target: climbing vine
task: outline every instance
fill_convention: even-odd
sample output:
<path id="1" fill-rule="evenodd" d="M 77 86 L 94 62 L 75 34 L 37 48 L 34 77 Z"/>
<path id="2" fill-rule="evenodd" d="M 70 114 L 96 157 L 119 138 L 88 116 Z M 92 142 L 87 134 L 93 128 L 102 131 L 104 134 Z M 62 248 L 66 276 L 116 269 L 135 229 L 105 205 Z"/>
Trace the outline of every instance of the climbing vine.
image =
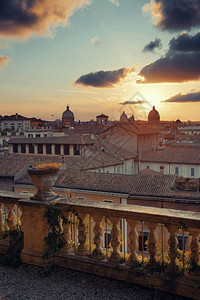
<path id="1" fill-rule="evenodd" d="M 63 233 L 62 223 L 67 223 L 69 222 L 67 218 L 65 218 L 65 217 L 61 210 L 57 205 L 56 203 L 51 203 L 46 209 L 44 215 L 47 219 L 48 224 L 50 228 L 50 230 L 47 237 L 44 238 L 45 244 L 45 246 L 43 256 L 46 260 L 47 259 L 52 255 L 59 251 L 66 243 Z"/>
<path id="2" fill-rule="evenodd" d="M 3 259 L 3 262 L 8 265 L 15 267 L 17 267 L 22 263 L 20 255 L 24 247 L 24 236 L 20 226 L 19 224 L 14 230 L 6 230 L 3 237 L 4 239 L 9 238 L 9 246 Z"/>

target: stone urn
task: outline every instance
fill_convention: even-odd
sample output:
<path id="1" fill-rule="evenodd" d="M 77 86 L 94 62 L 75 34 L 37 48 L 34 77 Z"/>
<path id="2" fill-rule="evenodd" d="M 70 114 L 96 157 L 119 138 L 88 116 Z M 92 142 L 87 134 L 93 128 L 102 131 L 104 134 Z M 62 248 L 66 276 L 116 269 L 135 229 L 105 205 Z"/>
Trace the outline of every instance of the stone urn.
<path id="1" fill-rule="evenodd" d="M 51 189 L 51 188 L 56 181 L 57 179 L 57 175 L 59 168 L 39 169 L 33 168 L 29 168 L 28 171 L 27 171 L 31 178 L 32 182 L 37 189 L 37 193 L 30 199 L 44 201 L 50 201 L 58 197 Z"/>

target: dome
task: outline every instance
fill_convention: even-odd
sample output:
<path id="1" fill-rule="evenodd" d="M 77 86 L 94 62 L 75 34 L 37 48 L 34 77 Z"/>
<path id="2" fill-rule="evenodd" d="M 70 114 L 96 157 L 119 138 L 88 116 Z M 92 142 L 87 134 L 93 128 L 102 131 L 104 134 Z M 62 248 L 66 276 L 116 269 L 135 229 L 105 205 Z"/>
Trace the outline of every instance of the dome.
<path id="1" fill-rule="evenodd" d="M 160 121 L 160 116 L 157 110 L 155 110 L 155 106 L 153 106 L 153 109 L 149 112 L 148 117 L 148 122 L 151 123 L 159 123 Z"/>
<path id="2" fill-rule="evenodd" d="M 120 122 L 127 122 L 128 120 L 126 113 L 125 114 L 124 110 L 120 117 Z"/>
<path id="3" fill-rule="evenodd" d="M 74 116 L 73 112 L 69 110 L 69 106 L 67 104 L 67 107 L 65 111 L 63 112 L 62 117 L 62 122 L 64 126 L 68 125 L 72 126 L 70 125 L 74 125 Z"/>
<path id="4" fill-rule="evenodd" d="M 135 122 L 135 118 L 133 114 L 131 117 L 130 116 L 128 120 L 131 122 Z"/>

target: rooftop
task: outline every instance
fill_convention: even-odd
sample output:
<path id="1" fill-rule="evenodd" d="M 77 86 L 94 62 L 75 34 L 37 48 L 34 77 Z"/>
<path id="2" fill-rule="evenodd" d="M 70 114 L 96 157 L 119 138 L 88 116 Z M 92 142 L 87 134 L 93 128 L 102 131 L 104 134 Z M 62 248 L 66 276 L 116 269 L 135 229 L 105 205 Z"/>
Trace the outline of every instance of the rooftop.
<path id="1" fill-rule="evenodd" d="M 86 144 L 93 144 L 93 142 L 88 136 L 77 134 L 66 134 L 68 135 L 55 137 L 56 136 L 50 137 L 45 137 L 27 138 L 12 138 L 9 142 L 10 144 L 17 143 L 22 143 L 27 144 L 31 143 L 38 144 L 77 144 L 81 145 Z"/>
<path id="2" fill-rule="evenodd" d="M 182 145 L 177 144 L 168 147 L 162 150 L 156 151 L 157 150 L 152 150 L 144 152 L 140 158 L 140 161 L 156 162 L 165 163 L 173 163 L 194 164 L 200 164 L 200 146 L 194 145 Z"/>

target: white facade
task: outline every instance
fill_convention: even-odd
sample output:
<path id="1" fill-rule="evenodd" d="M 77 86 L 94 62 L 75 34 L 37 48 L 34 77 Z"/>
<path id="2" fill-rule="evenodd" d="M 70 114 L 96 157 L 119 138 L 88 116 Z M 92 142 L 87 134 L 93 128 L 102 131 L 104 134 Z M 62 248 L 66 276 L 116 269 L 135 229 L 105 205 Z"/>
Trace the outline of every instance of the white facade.
<path id="1" fill-rule="evenodd" d="M 31 127 L 30 122 L 30 120 L 23 120 L 18 119 L 14 120 L 1 120 L 0 125 L 1 131 L 9 131 L 7 130 L 14 132 L 19 131 L 17 132 L 22 132 Z"/>
<path id="2" fill-rule="evenodd" d="M 163 172 L 165 174 L 177 174 L 175 175 L 191 178 L 200 178 L 200 165 L 196 164 L 197 165 L 193 164 L 167 163 L 155 162 L 151 162 L 145 161 L 147 162 L 141 162 L 137 163 L 137 172 L 138 172 L 147 168 L 152 170 L 155 171 L 160 172 L 160 167 L 162 166 L 164 167 Z"/>

